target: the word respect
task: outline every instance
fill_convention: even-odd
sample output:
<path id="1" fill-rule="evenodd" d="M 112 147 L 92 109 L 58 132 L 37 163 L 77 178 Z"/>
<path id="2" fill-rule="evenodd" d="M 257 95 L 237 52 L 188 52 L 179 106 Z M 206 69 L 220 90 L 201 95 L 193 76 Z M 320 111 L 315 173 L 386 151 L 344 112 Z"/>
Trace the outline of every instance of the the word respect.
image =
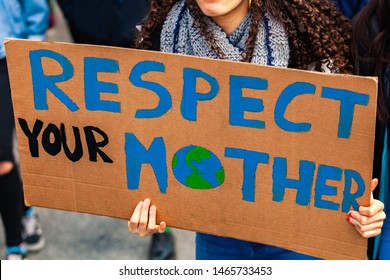
<path id="1" fill-rule="evenodd" d="M 80 106 L 66 93 L 55 84 L 70 80 L 74 75 L 74 68 L 72 64 L 64 55 L 48 50 L 30 51 L 30 61 L 32 73 L 34 96 L 34 105 L 36 110 L 48 110 L 47 94 L 48 90 L 72 112 L 79 110 Z M 103 111 L 117 113 L 121 113 L 121 102 L 111 100 L 101 100 L 100 93 L 118 94 L 119 90 L 117 84 L 98 80 L 98 73 L 120 73 L 119 62 L 113 59 L 90 57 L 84 57 L 84 97 L 86 110 L 93 111 Z M 243 96 L 243 89 L 261 90 L 265 92 L 268 88 L 268 80 L 258 77 L 230 75 L 229 82 L 229 122 L 231 126 L 265 129 L 265 122 L 257 119 L 245 119 L 245 112 L 259 113 L 264 110 L 263 99 Z M 182 117 L 187 121 L 197 121 L 197 107 L 199 102 L 209 101 L 216 97 L 219 91 L 219 84 L 217 79 L 210 74 L 195 68 L 183 68 L 183 83 L 181 104 L 180 108 Z M 165 72 L 165 67 L 164 63 L 153 61 L 142 61 L 133 66 L 128 80 L 136 87 L 147 89 L 155 93 L 159 99 L 158 105 L 152 109 L 137 109 L 134 118 L 159 118 L 168 112 L 172 106 L 172 98 L 170 92 L 161 84 L 143 79 L 142 75 L 154 72 Z M 321 91 L 321 97 L 333 100 L 340 103 L 338 126 L 338 138 L 346 138 L 350 136 L 354 113 L 356 106 L 366 106 L 369 101 L 369 95 L 337 88 L 323 87 Z M 316 85 L 305 82 L 294 82 L 286 87 L 280 94 L 274 107 L 274 121 L 283 130 L 290 132 L 309 132 L 312 124 L 305 122 L 294 122 L 285 118 L 285 113 L 289 104 L 297 97 L 303 95 L 313 95 L 316 91 Z M 42 65 L 42 58 L 53 59 L 64 69 L 62 73 L 55 75 L 46 75 Z M 196 89 L 198 78 L 206 81 L 210 86 L 209 92 L 198 93 Z"/>

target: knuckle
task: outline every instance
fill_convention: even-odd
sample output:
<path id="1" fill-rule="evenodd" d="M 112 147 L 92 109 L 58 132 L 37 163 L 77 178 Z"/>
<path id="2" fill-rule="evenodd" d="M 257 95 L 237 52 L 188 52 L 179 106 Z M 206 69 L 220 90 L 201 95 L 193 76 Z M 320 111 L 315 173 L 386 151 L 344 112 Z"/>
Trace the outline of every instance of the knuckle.
<path id="1" fill-rule="evenodd" d="M 146 222 L 142 221 L 139 222 L 139 227 L 142 228 L 146 228 Z"/>
<path id="2" fill-rule="evenodd" d="M 154 227 L 150 226 L 148 226 L 147 231 L 149 233 L 154 233 L 155 229 Z"/>
<path id="3" fill-rule="evenodd" d="M 134 233 L 134 226 L 130 225 L 132 224 L 130 223 L 129 222 L 128 229 L 131 233 Z"/>
<path id="4" fill-rule="evenodd" d="M 370 208 L 369 208 L 367 212 L 368 213 L 368 217 L 369 215 L 370 217 L 375 215 L 375 213 L 374 209 Z"/>
<path id="5" fill-rule="evenodd" d="M 361 235 L 365 238 L 369 238 L 370 236 L 368 232 L 362 232 Z"/>
<path id="6" fill-rule="evenodd" d="M 137 225 L 134 221 L 130 221 L 128 225 L 129 230 L 134 231 L 136 229 Z"/>
<path id="7" fill-rule="evenodd" d="M 362 216 L 360 219 L 360 221 L 359 221 L 361 225 L 366 225 L 368 222 L 368 218 L 366 216 Z"/>

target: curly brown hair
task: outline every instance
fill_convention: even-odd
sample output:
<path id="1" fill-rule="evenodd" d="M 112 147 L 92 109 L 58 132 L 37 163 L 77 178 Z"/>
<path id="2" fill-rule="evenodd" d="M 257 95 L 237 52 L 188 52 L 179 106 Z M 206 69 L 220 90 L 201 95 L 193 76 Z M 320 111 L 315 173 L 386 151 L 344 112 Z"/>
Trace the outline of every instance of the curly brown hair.
<path id="1" fill-rule="evenodd" d="M 333 2 L 321 0 L 252 0 L 251 5 L 252 21 L 249 32 L 249 36 L 246 42 L 247 49 L 242 54 L 242 61 L 251 62 L 257 35 L 265 10 L 285 26 L 289 38 L 290 54 L 290 68 L 307 69 L 310 64 L 316 62 L 315 69 L 321 72 L 321 64 L 333 62 L 331 68 L 333 72 L 352 73 L 350 48 L 352 28 L 348 19 L 341 14 Z M 144 22 L 143 27 L 136 40 L 136 48 L 151 49 L 154 31 L 160 30 L 170 10 L 180 0 L 151 0 L 150 10 Z M 221 49 L 217 46 L 201 11 L 195 0 L 186 0 L 191 14 L 195 19 L 195 23 L 214 51 L 223 59 L 224 55 Z"/>

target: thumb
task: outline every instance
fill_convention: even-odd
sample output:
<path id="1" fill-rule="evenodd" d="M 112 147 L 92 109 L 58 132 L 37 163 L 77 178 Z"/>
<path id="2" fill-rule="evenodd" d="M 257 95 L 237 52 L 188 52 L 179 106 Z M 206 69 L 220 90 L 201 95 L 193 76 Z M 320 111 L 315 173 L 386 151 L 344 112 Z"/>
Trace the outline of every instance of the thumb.
<path id="1" fill-rule="evenodd" d="M 378 179 L 375 178 L 371 180 L 370 188 L 371 192 L 370 200 L 370 204 L 372 204 L 374 199 L 373 196 L 373 192 L 377 186 L 378 184 Z"/>
<path id="2" fill-rule="evenodd" d="M 373 192 L 377 186 L 378 184 L 378 179 L 375 178 L 371 180 L 371 183 L 370 188 L 371 192 Z"/>

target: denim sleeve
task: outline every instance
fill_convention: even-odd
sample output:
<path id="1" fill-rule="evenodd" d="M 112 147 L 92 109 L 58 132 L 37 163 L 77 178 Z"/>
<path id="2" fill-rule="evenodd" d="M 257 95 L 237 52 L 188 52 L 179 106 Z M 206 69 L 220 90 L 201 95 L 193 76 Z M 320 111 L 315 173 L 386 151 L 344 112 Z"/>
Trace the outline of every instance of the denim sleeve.
<path id="1" fill-rule="evenodd" d="M 47 0 L 21 0 L 23 8 L 26 27 L 26 34 L 28 39 L 44 40 L 45 36 L 46 29 L 48 28 L 48 24 L 49 8 Z"/>

